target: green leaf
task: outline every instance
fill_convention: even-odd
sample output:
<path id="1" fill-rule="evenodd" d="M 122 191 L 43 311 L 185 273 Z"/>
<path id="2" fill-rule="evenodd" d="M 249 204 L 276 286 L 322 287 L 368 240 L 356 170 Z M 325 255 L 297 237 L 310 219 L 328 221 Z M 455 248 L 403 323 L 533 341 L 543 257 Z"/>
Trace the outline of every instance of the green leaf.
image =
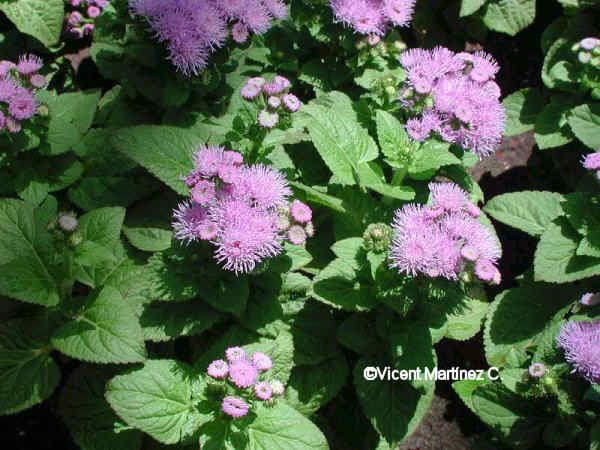
<path id="1" fill-rule="evenodd" d="M 386 111 L 381 110 L 377 110 L 376 117 L 377 133 L 380 147 L 385 157 L 393 159 L 397 159 L 408 149 L 412 148 L 411 141 L 402 124 L 396 118 Z"/>
<path id="2" fill-rule="evenodd" d="M 456 340 L 466 340 L 471 338 L 477 334 L 481 329 L 483 320 L 487 312 L 489 305 L 487 302 L 465 296 L 448 296 L 439 300 L 432 300 L 426 301 L 425 308 L 428 325 L 432 328 L 432 332 L 443 324 L 444 336 Z"/>
<path id="3" fill-rule="evenodd" d="M 8 199 L 0 199 L 0 273 L 11 275 L 0 277 L 0 294 L 8 296 L 23 301 L 49 306 L 53 306 L 59 303 L 59 293 L 57 283 L 51 270 L 55 266 L 53 258 L 54 252 L 52 241 L 52 237 L 47 230 L 48 223 L 35 214 L 42 209 L 37 210 L 31 205 L 18 200 Z"/>
<path id="4" fill-rule="evenodd" d="M 131 307 L 127 305 L 119 291 L 113 287 L 107 286 L 100 291 L 93 292 L 83 301 L 82 310 L 76 317 L 59 328 L 52 337 L 52 344 L 60 351 L 74 358 L 97 363 L 124 363 L 144 361 L 146 354 L 141 327 Z"/>
<path id="5" fill-rule="evenodd" d="M 140 126 L 120 129 L 113 137 L 114 146 L 146 169 L 178 193 L 187 196 L 188 190 L 181 178 L 190 172 L 193 167 L 193 153 L 202 143 L 201 139 L 191 131 L 184 129 L 167 126 L 155 126 L 144 125 Z"/>
<path id="6" fill-rule="evenodd" d="M 97 208 L 109 206 L 121 206 L 125 207 L 130 205 L 160 188 L 160 183 L 150 176 L 132 177 L 117 177 L 104 176 L 100 177 L 85 177 L 76 185 L 69 189 L 68 194 L 70 200 L 82 209 L 88 211 Z"/>
<path id="7" fill-rule="evenodd" d="M 533 236 L 538 236 L 542 235 L 551 222 L 564 213 L 560 203 L 565 200 L 561 194 L 544 191 L 523 191 L 521 192 L 509 193 L 500 195 L 493 198 L 484 206 L 484 211 L 495 219 L 503 223 L 523 231 Z"/>
<path id="8" fill-rule="evenodd" d="M 294 344 L 292 336 L 290 333 L 282 331 L 275 339 L 262 339 L 258 342 L 242 346 L 248 354 L 259 351 L 269 355 L 273 362 L 273 366 L 269 371 L 269 377 L 280 380 L 285 386 L 290 377 L 294 362 Z"/>
<path id="9" fill-rule="evenodd" d="M 478 11 L 481 7 L 485 4 L 486 0 L 462 0 L 459 15 L 461 17 L 463 17 L 471 15 Z"/>
<path id="10" fill-rule="evenodd" d="M 338 353 L 334 358 L 325 361 L 318 365 L 304 366 L 297 366 L 292 371 L 290 379 L 286 387 L 285 396 L 286 401 L 297 410 L 306 416 L 310 416 L 336 396 L 345 384 L 349 372 L 346 360 L 342 353 Z"/>
<path id="11" fill-rule="evenodd" d="M 513 358 L 523 354 L 532 347 L 547 324 L 560 309 L 571 301 L 570 297 L 565 287 L 557 288 L 556 286 L 540 284 L 528 284 L 521 287 L 507 290 L 498 295 L 489 310 L 484 332 L 484 344 L 487 361 L 492 366 L 503 367 Z M 516 316 L 520 320 L 515 320 Z"/>
<path id="12" fill-rule="evenodd" d="M 593 103 L 581 105 L 571 110 L 568 120 L 571 129 L 577 138 L 587 146 L 595 150 L 600 147 L 600 103 Z"/>
<path id="13" fill-rule="evenodd" d="M 507 117 L 505 131 L 505 136 L 514 136 L 534 129 L 539 112 L 545 105 L 545 100 L 540 90 L 535 88 L 526 88 L 513 93 L 505 98 L 502 103 L 505 108 Z"/>
<path id="14" fill-rule="evenodd" d="M 51 395 L 59 383 L 60 377 L 60 371 L 58 366 L 50 356 L 51 348 L 49 344 L 50 324 L 46 317 L 29 317 L 4 320 L 0 327 L 0 415 L 17 413 L 43 401 Z"/>
<path id="15" fill-rule="evenodd" d="M 535 138 L 539 148 L 544 149 L 558 147 L 566 144 L 572 141 L 574 137 L 567 121 L 568 114 L 570 110 L 574 105 L 573 99 L 569 97 L 553 96 L 550 103 L 545 106 L 537 116 L 535 124 Z"/>
<path id="16" fill-rule="evenodd" d="M 173 232 L 171 230 L 155 227 L 124 227 L 123 231 L 130 243 L 135 247 L 143 251 L 156 252 L 165 250 L 170 248 Z"/>
<path id="17" fill-rule="evenodd" d="M 85 134 L 92 124 L 96 108 L 102 92 L 98 89 L 83 91 L 67 93 L 57 96 L 49 91 L 43 91 L 37 92 L 41 102 L 46 104 L 49 108 L 50 116 L 48 127 L 47 141 L 48 147 L 45 152 L 52 155 L 55 155 L 67 152 L 82 140 Z"/>
<path id="18" fill-rule="evenodd" d="M 221 319 L 221 315 L 206 305 L 200 302 L 171 303 L 159 302 L 153 302 L 145 306 L 144 310 L 140 318 L 140 323 L 142 328 L 144 339 L 158 342 L 171 340 L 179 337 L 186 336 L 198 335 L 209 329 Z"/>
<path id="19" fill-rule="evenodd" d="M 0 11 L 4 12 L 10 21 L 12 21 L 20 32 L 31 35 L 36 38 L 47 47 L 51 47 L 58 43 L 63 26 L 64 18 L 64 4 L 63 0 L 19 0 L 17 1 L 6 1 L 0 2 Z"/>
<path id="20" fill-rule="evenodd" d="M 249 439 L 248 450 L 282 449 L 289 450 L 329 450 L 326 439 L 317 426 L 294 409 L 281 401 L 277 401 L 273 407 L 268 407 L 258 404 L 256 410 L 256 419 L 250 423 L 247 430 Z"/>
<path id="21" fill-rule="evenodd" d="M 461 162 L 455 155 L 448 151 L 449 147 L 448 143 L 442 143 L 430 140 L 414 153 L 414 157 L 409 168 L 409 174 L 414 178 L 419 180 L 431 178 L 429 173 L 437 171 L 440 167 L 450 165 L 461 164 Z"/>
<path id="22" fill-rule="evenodd" d="M 536 12 L 536 0 L 494 0 L 487 4 L 483 18 L 485 24 L 492 30 L 508 34 L 513 36 L 523 29 L 530 25 L 534 21 Z"/>
<path id="23" fill-rule="evenodd" d="M 221 279 L 217 280 L 213 283 L 208 283 L 204 281 L 206 287 L 206 291 L 203 296 L 204 300 L 217 310 L 222 312 L 229 313 L 239 316 L 245 311 L 249 295 L 249 286 L 247 278 L 239 278 L 231 274 L 227 274 Z"/>
<path id="24" fill-rule="evenodd" d="M 544 281 L 554 283 L 565 283 L 593 276 L 600 274 L 600 259 L 587 256 L 577 256 L 576 252 L 581 238 L 565 218 L 558 218 L 549 226 L 542 236 L 535 253 L 534 260 L 534 274 L 536 281 Z"/>
<path id="25" fill-rule="evenodd" d="M 387 197 L 404 201 L 408 201 L 413 200 L 415 196 L 415 192 L 413 188 L 409 186 L 394 186 L 381 183 L 383 184 L 367 184 L 366 187 L 378 193 Z"/>
<path id="26" fill-rule="evenodd" d="M 122 422 L 110 407 L 104 396 L 106 384 L 116 371 L 89 365 L 82 365 L 75 370 L 62 390 L 59 405 L 59 414 L 67 425 L 74 440 L 82 450 L 109 450 L 122 449 L 139 450 L 142 445 L 143 434 L 138 430 L 132 429 Z"/>
<path id="27" fill-rule="evenodd" d="M 76 263 L 82 266 L 94 267 L 104 265 L 102 263 L 116 261 L 116 258 L 112 250 L 105 247 L 92 241 L 85 241 L 78 245 L 74 250 L 75 260 Z"/>
<path id="28" fill-rule="evenodd" d="M 590 450 L 600 450 L 600 420 L 597 420 L 592 426 L 590 430 Z"/>
<path id="29" fill-rule="evenodd" d="M 119 239 L 122 225 L 124 220 L 125 213 L 125 209 L 120 207 L 107 207 L 93 210 L 80 217 L 78 226 L 78 230 L 81 234 L 84 240 L 89 240 L 108 248 L 112 248 Z"/>
<path id="30" fill-rule="evenodd" d="M 192 369 L 185 363 L 172 360 L 148 360 L 140 369 L 133 369 L 124 374 L 116 376 L 107 383 L 106 399 L 115 412 L 128 424 L 143 431 L 164 444 L 176 444 L 191 436 L 209 417 L 203 416 L 195 406 L 192 396 L 192 388 L 189 378 Z"/>

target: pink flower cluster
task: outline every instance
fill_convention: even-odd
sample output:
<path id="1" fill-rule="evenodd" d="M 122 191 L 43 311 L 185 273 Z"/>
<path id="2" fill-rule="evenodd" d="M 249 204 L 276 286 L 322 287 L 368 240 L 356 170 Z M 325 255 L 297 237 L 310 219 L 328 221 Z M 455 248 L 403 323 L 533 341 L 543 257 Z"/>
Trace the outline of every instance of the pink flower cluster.
<path id="1" fill-rule="evenodd" d="M 256 399 L 263 401 L 270 401 L 274 395 L 279 396 L 283 395 L 284 387 L 279 380 L 259 381 L 260 377 L 271 369 L 273 365 L 272 361 L 268 355 L 262 352 L 254 352 L 250 359 L 242 347 L 230 347 L 225 352 L 226 360 L 221 359 L 212 361 L 208 366 L 207 373 L 211 378 L 225 382 L 231 393 L 236 395 L 226 395 L 222 401 L 222 412 L 234 418 L 244 417 L 249 411 L 249 400 Z"/>
<path id="2" fill-rule="evenodd" d="M 390 266 L 410 276 L 421 274 L 434 278 L 441 277 L 456 281 L 461 273 L 472 273 L 483 282 L 500 283 L 501 275 L 495 264 L 502 253 L 498 243 L 489 230 L 476 220 L 481 215 L 480 209 L 469 201 L 467 193 L 454 183 L 429 183 L 432 199 L 430 207 L 410 203 L 397 211 L 392 225 L 394 236 L 389 250 Z"/>
<path id="3" fill-rule="evenodd" d="M 202 147 L 194 155 L 195 168 L 184 179 L 190 190 L 190 198 L 182 203 L 174 212 L 174 222 L 175 238 L 185 241 L 207 240 L 216 246 L 215 257 L 225 270 L 233 270 L 236 274 L 250 272 L 263 260 L 276 256 L 282 252 L 284 239 L 289 227 L 283 227 L 281 217 L 288 207 L 291 191 L 283 174 L 273 168 L 260 164 L 248 166 L 244 164 L 242 155 L 234 151 L 227 151 L 220 147 Z"/>
<path id="4" fill-rule="evenodd" d="M 600 348 L 598 344 L 600 341 L 600 320 L 590 321 L 576 321 L 572 320 L 563 325 L 556 339 L 557 344 L 565 350 L 565 359 L 574 366 L 574 371 L 578 373 L 590 382 L 595 384 L 600 383 Z"/>
<path id="5" fill-rule="evenodd" d="M 600 181 L 600 152 L 593 153 L 587 154 L 584 158 L 582 162 L 583 167 L 589 170 L 596 172 L 596 176 Z"/>
<path id="6" fill-rule="evenodd" d="M 270 27 L 274 19 L 283 20 L 287 15 L 287 8 L 282 0 L 128 0 L 133 13 L 146 19 L 161 42 L 166 42 L 170 53 L 169 57 L 172 63 L 182 72 L 187 75 L 199 73 L 207 64 L 210 53 L 225 43 L 229 34 L 228 24 L 232 23 L 231 30 L 232 37 L 235 42 L 241 43 L 247 40 L 251 32 L 259 35 L 265 33 Z"/>
<path id="7" fill-rule="evenodd" d="M 43 62 L 39 57 L 32 55 L 22 55 L 16 63 L 6 60 L 0 61 L 0 134 L 5 130 L 10 133 L 19 133 L 22 128 L 22 122 L 31 118 L 36 114 L 38 106 L 35 96 L 35 90 L 46 87 L 46 79 L 39 72 L 43 66 Z"/>
<path id="8" fill-rule="evenodd" d="M 357 33 L 366 34 L 373 36 L 373 42 L 377 41 L 375 36 L 380 36 L 385 34 L 389 26 L 406 26 L 411 22 L 415 6 L 416 0 L 330 0 L 330 5 L 337 20 L 353 28 Z"/>
<path id="9" fill-rule="evenodd" d="M 293 94 L 289 92 L 292 83 L 286 78 L 277 74 L 269 83 L 262 77 L 249 78 L 239 92 L 243 98 L 248 101 L 256 101 L 262 108 L 258 115 L 258 123 L 264 128 L 270 129 L 276 127 L 280 120 L 280 112 L 287 113 L 295 113 L 301 108 L 301 101 Z"/>
<path id="10" fill-rule="evenodd" d="M 413 139 L 423 141 L 433 133 L 438 134 L 444 141 L 460 144 L 463 148 L 472 150 L 480 158 L 486 157 L 495 151 L 502 139 L 506 118 L 505 111 L 499 99 L 501 91 L 494 79 L 499 67 L 496 61 L 487 53 L 480 51 L 473 54 L 465 53 L 455 53 L 443 47 L 437 47 L 432 50 L 412 49 L 403 53 L 400 58 L 400 62 L 407 72 L 408 80 L 400 99 L 404 106 L 420 116 L 407 121 L 406 130 Z"/>
<path id="11" fill-rule="evenodd" d="M 111 0 L 65 0 L 68 5 L 67 14 L 65 20 L 65 29 L 68 34 L 76 38 L 82 38 L 93 33 L 95 20 L 109 4 Z"/>

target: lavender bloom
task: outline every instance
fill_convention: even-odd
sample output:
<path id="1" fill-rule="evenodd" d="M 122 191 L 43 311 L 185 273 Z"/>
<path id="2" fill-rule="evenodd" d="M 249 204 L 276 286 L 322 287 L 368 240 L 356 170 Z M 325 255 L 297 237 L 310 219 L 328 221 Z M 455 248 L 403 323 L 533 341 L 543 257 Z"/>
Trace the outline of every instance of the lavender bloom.
<path id="1" fill-rule="evenodd" d="M 556 339 L 557 344 L 565 350 L 565 359 L 574 367 L 573 371 L 578 373 L 591 383 L 595 384 L 600 382 L 600 347 L 597 342 L 600 342 L 600 320 L 582 322 L 578 321 L 570 321 L 563 325 L 559 334 Z"/>
<path id="2" fill-rule="evenodd" d="M 258 116 L 258 123 L 264 128 L 271 129 L 275 127 L 279 122 L 279 116 L 277 112 L 273 112 L 266 110 L 262 110 Z"/>
<path id="3" fill-rule="evenodd" d="M 95 27 L 93 20 L 100 16 L 102 12 L 109 4 L 109 0 L 89 0 L 85 1 L 75 0 L 70 2 L 67 14 L 65 20 L 65 31 L 70 35 L 76 38 L 80 38 L 87 35 L 91 35 Z M 131 1 L 136 2 L 136 0 Z"/>
<path id="4" fill-rule="evenodd" d="M 230 364 L 229 371 L 229 378 L 234 385 L 241 389 L 244 389 L 254 385 L 258 377 L 258 371 L 253 365 L 248 362 L 244 360 L 235 360 Z"/>
<path id="5" fill-rule="evenodd" d="M 87 9 L 87 13 L 88 17 L 92 18 L 92 19 L 96 18 L 100 15 L 101 11 L 98 7 L 94 6 L 89 6 Z"/>
<path id="6" fill-rule="evenodd" d="M 43 67 L 43 63 L 41 59 L 34 55 L 29 55 L 28 54 L 20 56 L 16 69 L 20 74 L 28 76 L 36 73 Z"/>
<path id="7" fill-rule="evenodd" d="M 271 385 L 267 382 L 259 382 L 254 386 L 254 390 L 257 397 L 261 400 L 269 400 L 272 396 L 272 389 Z"/>
<path id="8" fill-rule="evenodd" d="M 222 379 L 228 374 L 229 370 L 229 366 L 225 361 L 221 360 L 215 360 L 209 364 L 207 371 L 208 375 L 216 379 Z"/>
<path id="9" fill-rule="evenodd" d="M 294 225 L 289 228 L 287 234 L 288 240 L 295 245 L 302 245 L 306 241 L 307 235 L 303 227 L 299 225 Z"/>
<path id="10" fill-rule="evenodd" d="M 270 383 L 272 391 L 272 394 L 275 395 L 279 396 L 283 395 L 285 387 L 281 381 L 277 380 L 272 380 Z"/>
<path id="11" fill-rule="evenodd" d="M 592 50 L 596 47 L 600 45 L 600 39 L 596 38 L 585 38 L 579 42 L 579 45 L 585 50 L 591 51 Z"/>
<path id="12" fill-rule="evenodd" d="M 417 0 L 383 0 L 383 12 L 386 18 L 395 25 L 401 27 L 408 26 L 412 18 L 416 1 Z"/>
<path id="13" fill-rule="evenodd" d="M 266 371 L 272 368 L 272 361 L 270 357 L 262 352 L 255 352 L 252 357 L 252 362 L 256 369 L 262 372 Z"/>
<path id="14" fill-rule="evenodd" d="M 312 219 L 312 211 L 310 207 L 304 203 L 298 200 L 294 200 L 290 206 L 290 213 L 293 219 L 300 224 L 304 224 L 310 222 Z"/>
<path id="15" fill-rule="evenodd" d="M 528 371 L 531 377 L 534 378 L 538 379 L 543 377 L 546 373 L 546 368 L 544 364 L 540 363 L 534 363 L 529 366 Z"/>
<path id="16" fill-rule="evenodd" d="M 499 100 L 499 87 L 493 80 L 499 69 L 497 62 L 488 54 L 480 51 L 474 54 L 462 53 L 456 54 L 442 47 L 438 47 L 432 50 L 414 49 L 404 52 L 400 58 L 400 62 L 407 71 L 407 90 L 400 100 L 406 108 L 410 109 L 418 102 L 432 103 L 434 107 L 425 109 L 421 118 L 410 119 L 406 124 L 407 132 L 416 140 L 425 140 L 433 131 L 448 142 L 457 143 L 475 153 L 481 158 L 490 155 L 500 143 L 504 129 L 505 112 Z"/>
<path id="17" fill-rule="evenodd" d="M 268 98 L 267 102 L 270 108 L 271 107 L 273 109 L 278 109 L 281 104 L 281 100 L 279 97 L 275 96 L 272 96 Z"/>
<path id="18" fill-rule="evenodd" d="M 582 163 L 583 167 L 589 170 L 600 170 L 600 152 L 594 152 L 596 153 L 591 153 L 586 155 L 583 160 Z"/>
<path id="19" fill-rule="evenodd" d="M 301 104 L 298 98 L 293 94 L 287 94 L 282 97 L 284 107 L 289 111 L 293 113 L 298 111 L 300 109 L 301 105 Z"/>
<path id="20" fill-rule="evenodd" d="M 240 22 L 236 22 L 232 27 L 231 31 L 233 40 L 237 43 L 243 43 L 247 41 L 249 36 L 249 31 L 247 26 Z"/>
<path id="21" fill-rule="evenodd" d="M 381 0 L 330 0 L 330 5 L 337 21 L 341 22 L 353 28 L 357 33 L 366 34 L 374 34 L 381 35 L 385 33 L 386 25 L 387 20 L 383 13 Z"/>
<path id="22" fill-rule="evenodd" d="M 461 272 L 472 270 L 481 281 L 499 283 L 501 276 L 494 263 L 500 258 L 500 249 L 492 234 L 471 215 L 467 213 L 469 204 L 467 193 L 452 183 L 431 183 L 432 203 L 430 207 L 413 204 L 408 204 L 396 212 L 392 226 L 393 238 L 389 250 L 390 266 L 410 276 L 421 274 L 431 277 L 443 277 L 455 281 Z"/>
<path id="23" fill-rule="evenodd" d="M 275 19 L 279 20 L 283 20 L 287 17 L 288 13 L 287 7 L 283 1 L 279 0 L 262 0 L 263 5 L 265 6 L 268 11 Z"/>
<path id="24" fill-rule="evenodd" d="M 35 115 L 37 108 L 37 103 L 32 93 L 26 89 L 20 87 L 17 92 L 8 100 L 8 111 L 11 116 L 20 121 L 28 119 Z"/>
<path id="25" fill-rule="evenodd" d="M 600 304 L 600 294 L 586 293 L 581 297 L 580 302 L 582 304 L 586 306 L 595 306 Z"/>
<path id="26" fill-rule="evenodd" d="M 205 226 L 207 218 L 207 211 L 205 207 L 192 201 L 184 200 L 173 213 L 174 219 L 175 219 L 172 225 L 175 232 L 174 235 L 176 239 L 189 242 L 194 241 L 200 238 L 202 227 Z"/>
<path id="27" fill-rule="evenodd" d="M 244 416 L 248 413 L 249 407 L 247 403 L 243 400 L 237 397 L 231 396 L 226 396 L 222 402 L 222 411 L 226 414 L 236 419 Z"/>
<path id="28" fill-rule="evenodd" d="M 225 353 L 227 360 L 231 362 L 239 360 L 245 360 L 247 357 L 246 351 L 243 348 L 239 347 L 231 347 L 227 349 L 226 349 Z"/>

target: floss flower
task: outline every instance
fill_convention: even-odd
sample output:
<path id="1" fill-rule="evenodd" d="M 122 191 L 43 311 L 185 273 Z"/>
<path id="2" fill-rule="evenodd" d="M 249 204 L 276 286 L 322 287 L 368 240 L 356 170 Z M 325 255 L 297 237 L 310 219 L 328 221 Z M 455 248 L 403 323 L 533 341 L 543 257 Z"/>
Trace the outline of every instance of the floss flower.
<path id="1" fill-rule="evenodd" d="M 258 164 L 250 166 L 243 164 L 243 158 L 239 153 L 226 150 L 220 147 L 203 147 L 194 154 L 194 168 L 184 179 L 186 184 L 190 189 L 190 197 L 182 202 L 173 212 L 173 226 L 175 238 L 187 242 L 208 241 L 215 246 L 215 258 L 224 269 L 233 271 L 237 274 L 250 272 L 263 261 L 278 255 L 283 251 L 283 243 L 286 238 L 294 242 L 287 234 L 288 229 L 294 224 L 290 219 L 287 226 L 282 226 L 282 217 L 289 212 L 289 201 L 292 193 L 287 181 L 281 172 L 268 166 Z M 227 359 L 231 362 L 233 357 L 228 354 Z M 303 223 L 302 228 L 306 227 L 309 223 Z"/>
<path id="2" fill-rule="evenodd" d="M 229 35 L 231 24 L 231 35 L 234 42 L 242 43 L 247 41 L 251 32 L 258 35 L 264 34 L 271 26 L 273 21 L 283 19 L 287 16 L 287 6 L 280 0 L 129 0 L 130 8 L 134 14 L 145 18 L 160 41 L 165 42 L 169 51 L 169 58 L 176 68 L 187 75 L 196 75 L 207 66 L 209 55 L 224 45 Z"/>
<path id="3" fill-rule="evenodd" d="M 565 350 L 565 359 L 574 367 L 573 371 L 576 372 L 590 382 L 595 384 L 600 382 L 600 347 L 597 342 L 600 342 L 600 319 L 593 321 L 569 321 L 562 327 L 559 334 L 556 339 L 557 344 Z"/>
<path id="4" fill-rule="evenodd" d="M 500 89 L 494 80 L 499 67 L 496 61 L 487 53 L 480 51 L 473 54 L 465 53 L 455 53 L 443 47 L 437 47 L 433 50 L 413 49 L 404 52 L 400 58 L 401 64 L 407 72 L 407 83 L 400 96 L 401 103 L 416 115 L 407 121 L 406 130 L 413 139 L 423 141 L 434 133 L 447 142 L 459 144 L 466 149 L 471 149 L 480 159 L 488 156 L 495 151 L 502 139 L 506 117 L 504 109 L 499 99 Z"/>
<path id="5" fill-rule="evenodd" d="M 584 158 L 582 162 L 583 167 L 589 170 L 596 172 L 596 176 L 600 181 L 600 152 L 593 153 L 587 154 Z"/>
<path id="6" fill-rule="evenodd" d="M 262 77 L 249 78 L 240 90 L 240 94 L 245 100 L 255 102 L 261 109 L 258 114 L 257 121 L 260 126 L 267 129 L 271 129 L 277 126 L 280 122 L 282 117 L 298 111 L 301 106 L 301 102 L 294 94 L 290 93 L 291 83 L 288 79 L 277 74 L 269 83 Z"/>
<path id="7" fill-rule="evenodd" d="M 82 0 L 78 1 L 66 0 L 65 2 L 67 5 L 66 9 L 64 31 L 70 36 L 76 38 L 81 38 L 85 36 L 91 35 L 94 29 L 94 21 L 101 15 L 103 11 L 109 4 L 109 0 Z"/>
<path id="8" fill-rule="evenodd" d="M 23 122 L 33 118 L 39 108 L 34 94 L 37 89 L 45 87 L 46 81 L 44 77 L 38 73 L 43 68 L 43 62 L 38 56 L 28 54 L 20 56 L 17 63 L 4 60 L 0 62 L 0 134 L 5 130 L 9 133 L 15 134 L 21 131 Z"/>
<path id="9" fill-rule="evenodd" d="M 356 33 L 378 36 L 385 34 L 389 26 L 399 26 L 403 27 L 409 25 L 412 19 L 416 0 L 330 0 L 330 5 L 336 20 L 352 28 Z"/>
<path id="10" fill-rule="evenodd" d="M 428 206 L 408 204 L 396 212 L 392 226 L 393 236 L 389 250 L 390 266 L 409 276 L 424 275 L 432 278 L 441 277 L 456 281 L 460 274 L 466 272 L 474 273 L 480 281 L 500 284 L 501 275 L 495 264 L 502 253 L 498 243 L 489 230 L 476 220 L 472 213 L 467 193 L 453 183 L 430 183 L 432 204 Z"/>
<path id="11" fill-rule="evenodd" d="M 278 380 L 267 380 L 268 372 L 273 366 L 271 358 L 263 352 L 254 352 L 248 360 L 246 351 L 239 347 L 231 347 L 224 352 L 229 363 L 221 359 L 213 361 L 208 365 L 207 374 L 214 380 L 209 383 L 209 387 L 214 387 L 213 392 L 221 392 L 224 396 L 221 403 L 221 409 L 227 415 L 234 418 L 244 417 L 249 411 L 255 400 L 273 402 L 272 397 L 282 395 L 284 391 L 284 385 Z"/>

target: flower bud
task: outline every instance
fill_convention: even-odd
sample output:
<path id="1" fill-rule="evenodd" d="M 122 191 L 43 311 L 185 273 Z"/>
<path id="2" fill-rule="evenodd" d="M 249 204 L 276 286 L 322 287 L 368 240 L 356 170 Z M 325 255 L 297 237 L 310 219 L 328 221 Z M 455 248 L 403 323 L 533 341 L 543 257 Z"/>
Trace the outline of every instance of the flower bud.
<path id="1" fill-rule="evenodd" d="M 368 226 L 363 235 L 363 246 L 368 251 L 372 251 L 376 253 L 381 253 L 387 250 L 392 240 L 392 231 L 391 227 L 383 223 L 375 223 Z"/>

